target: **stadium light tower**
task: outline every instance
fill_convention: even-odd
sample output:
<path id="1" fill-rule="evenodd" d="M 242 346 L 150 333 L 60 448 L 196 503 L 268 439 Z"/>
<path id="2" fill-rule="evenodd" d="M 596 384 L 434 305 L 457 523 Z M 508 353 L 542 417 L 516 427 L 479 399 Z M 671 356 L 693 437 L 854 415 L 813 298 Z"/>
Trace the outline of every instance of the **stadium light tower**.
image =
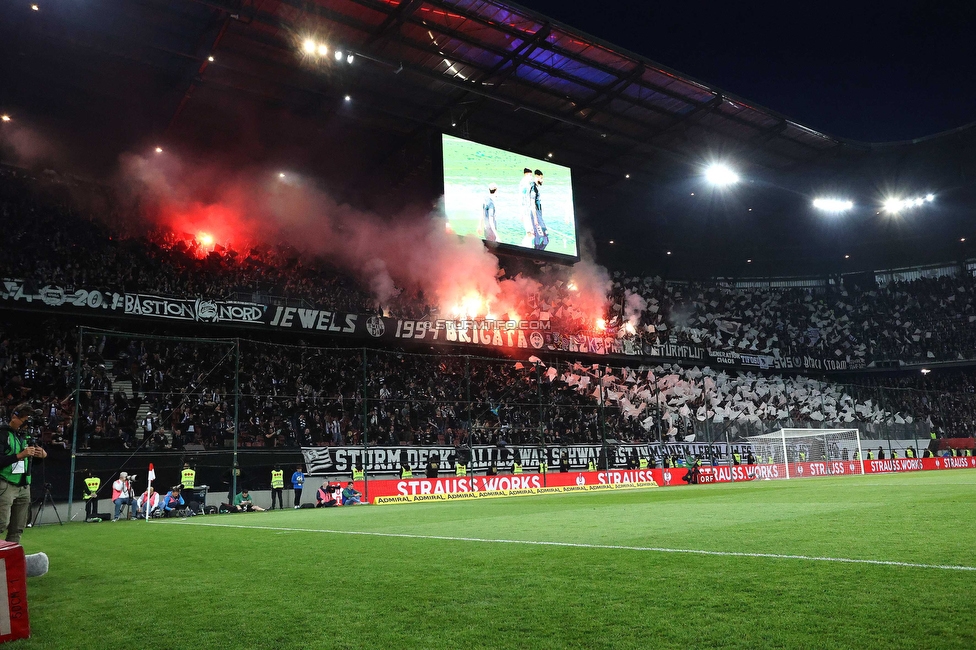
<path id="1" fill-rule="evenodd" d="M 707 167 L 705 171 L 705 176 L 709 183 L 718 186 L 727 186 L 740 182 L 740 176 L 732 169 L 725 164 L 715 163 Z"/>

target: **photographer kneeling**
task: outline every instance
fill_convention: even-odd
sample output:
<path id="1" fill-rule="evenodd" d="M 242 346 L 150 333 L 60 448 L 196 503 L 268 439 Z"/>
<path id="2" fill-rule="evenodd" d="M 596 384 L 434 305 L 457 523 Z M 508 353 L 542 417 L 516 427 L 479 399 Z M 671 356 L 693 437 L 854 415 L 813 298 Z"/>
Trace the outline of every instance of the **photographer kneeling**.
<path id="1" fill-rule="evenodd" d="M 170 517 L 179 513 L 177 509 L 184 506 L 185 502 L 181 494 L 182 485 L 177 485 L 172 488 L 163 498 L 160 505 L 164 517 Z"/>
<path id="2" fill-rule="evenodd" d="M 241 493 L 237 494 L 234 499 L 234 507 L 238 509 L 233 511 L 237 512 L 265 511 L 264 509 L 253 504 L 248 489 L 243 489 Z"/>
<path id="3" fill-rule="evenodd" d="M 330 485 L 328 481 L 325 481 L 317 491 L 316 498 L 317 502 L 316 505 L 317 508 L 326 507 L 335 507 L 339 505 L 335 495 L 337 488 L 336 486 Z"/>

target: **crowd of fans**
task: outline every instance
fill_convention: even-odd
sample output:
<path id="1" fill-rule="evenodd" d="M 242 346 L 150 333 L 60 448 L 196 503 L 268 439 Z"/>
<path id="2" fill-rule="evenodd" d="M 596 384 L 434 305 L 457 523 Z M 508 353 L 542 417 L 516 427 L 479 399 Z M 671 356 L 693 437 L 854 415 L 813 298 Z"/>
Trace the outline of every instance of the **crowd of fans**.
<path id="1" fill-rule="evenodd" d="M 976 280 L 967 274 L 866 286 L 839 282 L 813 288 L 740 288 L 716 282 L 676 282 L 647 277 L 629 277 L 616 272 L 605 308 L 606 330 L 599 330 L 591 310 L 578 309 L 570 286 L 545 267 L 536 272 L 542 288 L 515 307 L 523 319 L 550 320 L 561 334 L 584 333 L 636 338 L 651 346 L 663 343 L 695 344 L 712 351 L 767 355 L 774 358 L 803 355 L 864 365 L 887 360 L 918 362 L 976 359 Z M 78 188 L 54 178 L 39 180 L 12 168 L 0 168 L 0 221 L 9 244 L 0 265 L 0 276 L 25 280 L 38 287 L 48 285 L 190 297 L 266 299 L 272 297 L 338 311 L 387 314 L 418 319 L 433 312 L 421 297 L 402 293 L 381 308 L 366 288 L 320 259 L 307 259 L 288 247 L 261 247 L 244 252 L 216 249 L 203 256 L 187 234 L 159 232 L 128 234 L 103 224 L 126 221 L 115 216 L 111 197 L 96 201 L 87 187 L 87 206 L 97 202 L 108 215 L 99 221 L 75 207 Z"/>
<path id="2" fill-rule="evenodd" d="M 971 369 L 851 378 L 848 383 L 803 377 L 669 365 L 628 367 L 560 361 L 473 358 L 386 350 L 332 349 L 285 345 L 243 340 L 240 351 L 239 446 L 250 448 L 344 445 L 494 445 L 539 443 L 599 443 L 603 437 L 623 442 L 739 439 L 781 427 L 851 427 L 875 438 L 926 438 L 931 430 L 947 438 L 976 435 L 976 375 Z M 236 348 L 232 344 L 94 335 L 84 337 L 78 427 L 79 448 L 220 449 L 234 444 Z M 54 447 L 71 445 L 77 330 L 51 320 L 46 327 L 10 323 L 0 326 L 0 376 L 4 396 L 0 419 L 16 404 L 32 401 L 40 417 L 37 434 Z"/>
<path id="3" fill-rule="evenodd" d="M 665 282 L 658 278 L 627 277 L 617 274 L 614 279 L 613 308 L 621 326 L 625 325 L 625 305 L 629 296 L 639 296 L 646 307 L 632 325 L 644 341 L 653 345 L 670 341 L 704 346 L 710 350 L 766 355 L 776 358 L 805 355 L 838 361 L 858 362 L 862 365 L 888 360 L 911 362 L 952 361 L 976 358 L 976 280 L 970 275 L 946 276 L 860 287 L 834 283 L 814 288 L 736 288 L 725 283 Z"/>
<path id="4" fill-rule="evenodd" d="M 124 446 L 222 448 L 238 440 L 244 447 L 291 447 L 303 445 L 495 444 L 537 442 L 598 442 L 604 434 L 618 440 L 716 439 L 749 435 L 777 426 L 857 426 L 876 436 L 926 435 L 930 428 L 951 436 L 976 434 L 976 381 L 968 371 L 852 378 L 845 384 L 822 379 L 672 366 L 632 367 L 464 358 L 442 354 L 314 348 L 243 341 L 240 351 L 240 375 L 235 374 L 236 349 L 227 344 L 104 336 L 83 341 L 78 412 L 79 445 L 83 448 L 112 441 Z M 667 342 L 773 357 L 803 355 L 860 362 L 976 359 L 976 282 L 966 274 L 860 288 L 843 282 L 814 288 L 740 288 L 718 283 L 665 282 L 659 278 L 628 277 L 617 273 L 606 306 L 606 336 L 632 336 L 651 346 Z M 239 252 L 218 249 L 204 256 L 182 237 L 161 233 L 126 236 L 74 207 L 77 187 L 56 177 L 36 179 L 18 170 L 0 167 L 0 222 L 9 241 L 0 276 L 41 284 L 208 298 L 273 295 L 343 311 L 371 313 L 379 308 L 365 289 L 321 260 L 309 260 L 283 247 Z M 43 328 L 0 325 L 0 377 L 4 390 L 3 409 L 29 399 L 44 417 L 39 433 L 51 444 L 67 446 L 73 428 L 76 336 L 69 325 L 49 318 Z M 543 288 L 517 307 L 526 319 L 551 319 L 566 333 L 593 332 L 590 316 L 574 306 L 572 286 L 538 272 Z M 421 298 L 402 295 L 385 308 L 400 316 L 418 318 L 431 311 Z M 235 384 L 239 380 L 239 418 L 235 425 Z"/>

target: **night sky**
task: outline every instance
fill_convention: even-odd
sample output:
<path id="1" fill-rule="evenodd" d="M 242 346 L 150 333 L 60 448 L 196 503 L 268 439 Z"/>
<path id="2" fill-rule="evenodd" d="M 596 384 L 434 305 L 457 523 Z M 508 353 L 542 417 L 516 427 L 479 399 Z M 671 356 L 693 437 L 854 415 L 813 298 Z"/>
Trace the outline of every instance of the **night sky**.
<path id="1" fill-rule="evenodd" d="M 806 126 L 833 136 L 869 142 L 899 141 L 922 137 L 976 122 L 976 2 L 969 0 L 842 2 L 705 2 L 694 0 L 681 2 L 548 0 L 522 0 L 524 6 L 673 69 L 778 112 Z"/>

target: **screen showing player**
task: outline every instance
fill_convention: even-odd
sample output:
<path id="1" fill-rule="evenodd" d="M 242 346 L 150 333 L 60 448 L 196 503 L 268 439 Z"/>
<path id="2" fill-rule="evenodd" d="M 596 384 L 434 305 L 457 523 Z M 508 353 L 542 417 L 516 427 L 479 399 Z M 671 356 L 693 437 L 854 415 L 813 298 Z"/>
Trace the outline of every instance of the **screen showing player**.
<path id="1" fill-rule="evenodd" d="M 485 241 L 526 250 L 577 258 L 578 254 L 571 172 L 570 168 L 448 135 L 442 134 L 445 213 L 449 230 L 463 236 L 477 236 Z"/>

